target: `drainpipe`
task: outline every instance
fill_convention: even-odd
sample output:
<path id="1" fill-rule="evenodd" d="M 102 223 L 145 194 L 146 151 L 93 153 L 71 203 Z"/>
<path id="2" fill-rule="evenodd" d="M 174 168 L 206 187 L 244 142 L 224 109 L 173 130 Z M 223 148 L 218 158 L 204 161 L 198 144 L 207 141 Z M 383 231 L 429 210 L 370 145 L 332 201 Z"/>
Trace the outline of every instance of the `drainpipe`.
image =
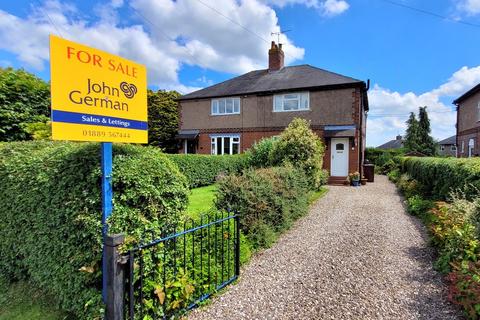
<path id="1" fill-rule="evenodd" d="M 364 154 L 363 145 L 363 130 L 364 115 L 366 120 L 366 115 L 364 110 L 364 106 L 363 101 L 364 103 L 363 95 L 366 95 L 370 87 L 370 79 L 367 79 L 367 81 L 366 88 L 363 90 L 360 103 L 360 109 L 361 109 L 359 114 L 360 116 L 360 129 L 359 140 L 359 144 L 357 148 L 359 147 L 361 151 L 359 159 L 359 164 L 361 177 L 362 179 L 363 173 Z M 366 131 L 366 122 L 365 123 L 365 133 Z"/>

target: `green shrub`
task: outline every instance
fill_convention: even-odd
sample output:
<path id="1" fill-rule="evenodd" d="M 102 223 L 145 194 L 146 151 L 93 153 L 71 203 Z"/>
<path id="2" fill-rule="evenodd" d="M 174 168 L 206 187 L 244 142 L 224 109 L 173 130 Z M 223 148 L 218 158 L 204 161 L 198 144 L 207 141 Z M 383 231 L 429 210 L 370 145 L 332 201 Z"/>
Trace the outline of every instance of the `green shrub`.
<path id="1" fill-rule="evenodd" d="M 387 175 L 390 181 L 394 182 L 392 183 L 397 183 L 397 182 L 400 178 L 401 174 L 399 170 L 397 169 L 393 169 L 395 170 L 390 171 Z"/>
<path id="2" fill-rule="evenodd" d="M 397 169 L 398 166 L 397 165 L 393 159 L 390 159 L 383 164 L 384 165 L 379 166 L 378 171 L 376 172 L 383 174 L 387 174 L 392 171 L 396 169 Z"/>
<path id="3" fill-rule="evenodd" d="M 407 199 L 407 211 L 411 214 L 415 216 L 423 217 L 424 214 L 434 207 L 434 202 L 430 200 L 426 200 L 422 198 L 422 197 L 418 195 L 415 195 Z"/>
<path id="4" fill-rule="evenodd" d="M 480 319 L 480 261 L 475 262 L 471 262 L 460 264 L 454 264 L 454 270 L 448 274 L 447 279 L 449 283 L 449 300 L 458 305 L 464 308 L 464 312 L 468 319 Z"/>
<path id="5" fill-rule="evenodd" d="M 285 163 L 290 163 L 295 166 L 304 170 L 310 182 L 311 187 L 318 190 L 325 179 L 325 173 L 323 170 L 323 164 L 324 146 L 320 139 L 311 129 L 307 120 L 299 118 L 295 118 L 282 133 L 273 145 L 273 150 L 270 152 L 271 164 L 279 166 Z"/>
<path id="6" fill-rule="evenodd" d="M 451 271 L 452 264 L 473 262 L 477 261 L 479 250 L 479 242 L 476 236 L 476 229 L 474 225 L 470 223 L 465 215 L 454 206 L 442 203 L 430 211 L 431 216 L 430 221 L 430 229 L 432 236 L 432 241 L 439 251 L 439 257 L 434 265 L 443 273 Z"/>
<path id="7" fill-rule="evenodd" d="M 381 167 L 387 162 L 397 156 L 400 156 L 404 154 L 404 149 L 383 149 L 373 148 L 369 147 L 371 148 L 366 148 L 365 153 L 365 159 L 369 161 L 371 163 L 375 164 L 376 167 Z"/>
<path id="8" fill-rule="evenodd" d="M 252 169 L 244 170 L 243 175 L 229 175 L 219 182 L 216 204 L 218 209 L 232 211 L 241 216 L 241 229 L 251 242 L 254 249 L 261 248 L 270 245 L 278 233 L 290 226 L 293 220 L 306 213 L 308 209 L 308 179 L 303 171 L 289 166 L 254 170 Z"/>
<path id="9" fill-rule="evenodd" d="M 463 191 L 468 199 L 473 199 L 480 187 L 480 159 L 476 158 L 467 159 L 447 158 L 430 158 L 404 157 L 399 162 L 402 173 L 406 173 L 424 186 L 426 191 L 435 199 L 442 200 L 448 199 L 449 195 L 453 192 L 458 191 Z"/>
<path id="10" fill-rule="evenodd" d="M 271 166 L 271 155 L 277 138 L 271 137 L 269 138 L 265 138 L 256 143 L 246 152 L 248 159 L 249 165 L 258 168 L 267 167 Z"/>
<path id="11" fill-rule="evenodd" d="M 398 178 L 397 182 L 397 186 L 402 193 L 407 199 L 416 195 L 421 195 L 425 194 L 424 188 L 419 182 L 414 179 L 413 179 L 407 174 L 403 174 Z"/>
<path id="12" fill-rule="evenodd" d="M 101 252 L 102 248 L 101 227 L 101 192 L 100 151 L 99 144 L 89 143 L 73 143 L 33 142 L 3 144 L 0 149 L 0 209 L 2 216 L 0 224 L 0 273 L 11 281 L 26 279 L 58 299 L 59 307 L 74 314 L 76 319 L 86 319 L 101 318 Z M 167 223 L 176 223 L 187 204 L 188 186 L 185 177 L 179 173 L 178 168 L 163 154 L 155 148 L 126 145 L 114 145 L 113 174 L 114 210 L 110 222 L 111 233 L 125 233 L 130 244 L 143 240 L 147 242 L 154 231 L 146 234 L 146 230 L 157 231 Z"/>
<path id="13" fill-rule="evenodd" d="M 170 154 L 166 156 L 177 165 L 181 173 L 187 177 L 190 188 L 194 188 L 213 184 L 219 176 L 226 175 L 232 173 L 238 173 L 247 167 L 248 161 L 247 157 L 244 155 L 207 155 L 191 154 L 187 155 L 179 154 Z"/>

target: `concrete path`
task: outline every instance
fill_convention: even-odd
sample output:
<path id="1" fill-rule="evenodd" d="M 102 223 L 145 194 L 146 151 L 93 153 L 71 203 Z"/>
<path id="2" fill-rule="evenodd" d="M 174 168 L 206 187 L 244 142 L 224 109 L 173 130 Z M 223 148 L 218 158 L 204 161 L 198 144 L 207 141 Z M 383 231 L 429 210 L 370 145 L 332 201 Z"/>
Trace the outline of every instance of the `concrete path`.
<path id="1" fill-rule="evenodd" d="M 191 313 L 188 319 L 388 319 L 461 319 L 461 312 L 446 300 L 446 288 L 441 276 L 432 269 L 433 249 L 428 246 L 426 232 L 421 222 L 405 213 L 401 198 L 397 193 L 394 185 L 383 176 L 376 176 L 376 182 L 359 188 L 330 186 L 328 194 L 313 206 L 309 215 L 303 218 L 272 247 L 255 256 L 242 271 L 240 281 L 213 299 L 212 303 Z"/>

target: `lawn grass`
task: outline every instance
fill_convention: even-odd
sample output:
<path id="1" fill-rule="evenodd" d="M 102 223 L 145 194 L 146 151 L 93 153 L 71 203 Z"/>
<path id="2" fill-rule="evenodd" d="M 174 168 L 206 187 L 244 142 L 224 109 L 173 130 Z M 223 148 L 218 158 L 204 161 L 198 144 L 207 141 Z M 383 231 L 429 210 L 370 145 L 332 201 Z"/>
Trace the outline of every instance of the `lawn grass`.
<path id="1" fill-rule="evenodd" d="M 186 211 L 187 216 L 195 219 L 199 217 L 201 213 L 205 213 L 212 209 L 214 205 L 215 193 L 217 191 L 217 187 L 214 183 L 214 185 L 191 189 L 191 193 L 189 197 L 189 204 Z M 322 187 L 320 190 L 311 192 L 309 195 L 308 201 L 310 205 L 323 196 L 329 191 L 326 187 Z"/>
<path id="2" fill-rule="evenodd" d="M 0 284 L 0 320 L 60 320 L 67 319 L 67 316 L 53 307 L 51 302 L 40 292 L 27 283 L 23 282 L 15 283 L 7 287 L 7 285 Z"/>
<path id="3" fill-rule="evenodd" d="M 214 203 L 215 194 L 217 187 L 214 183 L 214 185 L 191 189 L 191 193 L 189 197 L 189 204 L 186 211 L 186 215 L 194 219 L 199 217 L 201 213 L 205 213 L 209 211 L 213 207 Z"/>

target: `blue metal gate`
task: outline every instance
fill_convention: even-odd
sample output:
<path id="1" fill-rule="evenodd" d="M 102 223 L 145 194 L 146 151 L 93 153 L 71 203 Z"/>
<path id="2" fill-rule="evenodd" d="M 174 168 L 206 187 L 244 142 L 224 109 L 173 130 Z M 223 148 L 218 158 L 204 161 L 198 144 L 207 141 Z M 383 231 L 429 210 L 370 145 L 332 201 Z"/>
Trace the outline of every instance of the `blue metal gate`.
<path id="1" fill-rule="evenodd" d="M 175 317 L 183 314 L 216 292 L 234 281 L 239 276 L 240 268 L 240 244 L 239 221 L 238 215 L 228 215 L 223 213 L 213 216 L 202 217 L 198 223 L 191 221 L 185 222 L 181 230 L 175 230 L 169 235 L 163 235 L 158 239 L 130 250 L 127 254 L 128 275 L 126 279 L 126 318 L 132 320 L 136 318 L 141 319 L 162 319 Z"/>

